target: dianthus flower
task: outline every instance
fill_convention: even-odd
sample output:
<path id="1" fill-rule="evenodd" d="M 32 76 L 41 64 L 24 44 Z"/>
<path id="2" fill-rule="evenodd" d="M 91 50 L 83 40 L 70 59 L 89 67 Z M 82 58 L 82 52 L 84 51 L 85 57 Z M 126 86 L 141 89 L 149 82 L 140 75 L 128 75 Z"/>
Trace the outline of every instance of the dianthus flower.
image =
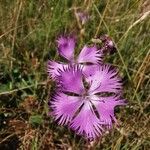
<path id="1" fill-rule="evenodd" d="M 90 18 L 89 14 L 87 12 L 81 11 L 77 11 L 76 14 L 79 20 L 79 22 L 80 20 L 82 25 L 86 23 Z"/>
<path id="2" fill-rule="evenodd" d="M 119 105 L 125 105 L 125 100 L 120 97 L 122 88 L 122 84 L 120 78 L 117 74 L 117 71 L 109 65 L 107 64 L 105 65 L 99 65 L 93 75 L 86 76 L 83 74 L 83 70 L 84 66 L 74 65 L 69 65 L 68 67 L 64 67 L 58 71 L 59 75 L 57 75 L 57 79 L 58 88 L 56 92 L 50 101 L 50 106 L 52 109 L 52 115 L 54 119 L 58 121 L 58 124 L 63 125 L 68 125 L 72 129 L 78 134 L 81 135 L 90 140 L 93 140 L 102 135 L 104 131 L 111 128 L 114 121 L 116 124 L 116 118 L 114 112 L 114 108 Z M 72 53 L 65 53 L 61 52 L 66 58 L 66 54 L 67 54 L 67 59 L 71 61 L 72 59 Z"/>
<path id="3" fill-rule="evenodd" d="M 111 54 L 114 54 L 112 53 L 116 52 L 116 47 L 114 43 L 111 38 L 111 37 L 108 36 L 108 35 L 104 35 L 100 37 L 101 42 L 102 40 L 102 45 L 103 45 L 101 49 L 101 51 L 103 51 L 104 53 L 108 53 L 107 52 Z"/>
<path id="4" fill-rule="evenodd" d="M 52 61 L 49 60 L 48 63 L 48 70 L 49 76 L 53 79 L 55 79 L 56 76 L 60 74 L 59 73 L 58 70 L 62 70 L 64 68 L 68 67 L 68 65 L 72 65 L 77 64 L 83 67 L 83 71 L 82 69 L 84 75 L 88 76 L 94 73 L 94 69 L 95 71 L 97 69 L 97 65 L 102 61 L 103 54 L 102 51 L 98 50 L 99 49 L 95 46 L 92 46 L 90 47 L 86 45 L 85 45 L 77 57 L 75 57 L 75 38 L 71 37 L 65 37 L 61 36 L 57 41 L 58 47 L 58 52 L 61 56 L 67 60 L 67 63 Z M 92 67 L 92 71 L 91 69 Z"/>

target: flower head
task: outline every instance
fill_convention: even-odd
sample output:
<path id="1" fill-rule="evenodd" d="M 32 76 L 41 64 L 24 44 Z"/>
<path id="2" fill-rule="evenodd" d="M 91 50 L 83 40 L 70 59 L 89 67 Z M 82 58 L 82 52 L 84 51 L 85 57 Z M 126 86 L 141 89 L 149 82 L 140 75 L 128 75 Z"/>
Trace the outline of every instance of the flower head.
<path id="1" fill-rule="evenodd" d="M 117 74 L 116 70 L 109 65 L 100 65 L 95 72 L 95 73 L 87 77 L 82 72 L 82 67 L 78 65 L 71 65 L 59 71 L 61 73 L 57 76 L 58 80 L 59 89 L 56 93 L 50 102 L 50 105 L 53 111 L 53 115 L 56 121 L 57 120 L 59 124 L 64 125 L 68 125 L 72 129 L 78 134 L 82 135 L 86 138 L 91 140 L 96 138 L 100 136 L 105 130 L 112 127 L 113 122 L 116 122 L 116 120 L 114 112 L 114 108 L 119 105 L 125 105 L 124 100 L 119 97 L 122 88 L 121 81 Z"/>
<path id="2" fill-rule="evenodd" d="M 103 45 L 102 48 L 105 52 L 113 53 L 116 52 L 116 47 L 114 43 L 111 38 L 107 35 L 104 35 L 100 37 L 100 41 L 101 40 Z"/>
<path id="3" fill-rule="evenodd" d="M 79 19 L 79 22 L 80 20 L 82 24 L 85 24 L 90 18 L 89 14 L 86 12 L 82 11 L 78 11 L 77 10 L 76 15 Z"/>
<path id="4" fill-rule="evenodd" d="M 86 45 L 83 48 L 77 57 L 75 58 L 74 54 L 75 52 L 75 42 L 76 44 L 75 38 L 71 37 L 65 37 L 61 36 L 57 41 L 58 47 L 58 53 L 67 60 L 67 63 L 51 61 L 48 62 L 48 71 L 49 75 L 53 80 L 59 74 L 58 70 L 63 68 L 66 67 L 68 66 L 66 65 L 72 65 L 77 64 L 83 67 L 83 74 L 87 76 L 88 76 L 94 73 L 93 71 L 97 69 L 97 63 L 98 65 L 100 61 L 101 62 L 103 55 L 103 53 L 99 50 L 98 49 L 95 45 L 90 47 Z M 91 73 L 91 68 L 93 68 L 92 72 Z"/>

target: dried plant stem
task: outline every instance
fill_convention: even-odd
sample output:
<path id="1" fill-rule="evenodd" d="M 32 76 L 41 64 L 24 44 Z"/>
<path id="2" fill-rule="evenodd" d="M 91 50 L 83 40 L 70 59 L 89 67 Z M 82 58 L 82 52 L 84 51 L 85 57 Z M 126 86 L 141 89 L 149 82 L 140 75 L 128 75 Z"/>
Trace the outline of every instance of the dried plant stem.
<path id="1" fill-rule="evenodd" d="M 6 137 L 1 141 L 0 140 L 0 144 L 6 141 L 10 138 L 14 136 L 15 134 L 16 136 L 16 133 L 12 133 L 14 134 L 11 134 Z"/>
<path id="2" fill-rule="evenodd" d="M 131 24 L 127 30 L 123 35 L 118 42 L 118 43 L 125 37 L 126 38 L 130 30 L 139 23 L 143 21 L 145 19 L 150 15 L 150 10 L 146 12 L 141 16 L 141 17 L 132 24 Z"/>
<path id="3" fill-rule="evenodd" d="M 149 50 L 145 57 L 143 61 L 136 74 L 133 81 L 135 82 L 136 81 L 138 76 L 142 70 L 142 69 L 148 61 L 149 64 L 148 60 L 150 56 L 150 50 Z"/>
<path id="4" fill-rule="evenodd" d="M 13 94 L 13 93 L 27 89 L 34 87 L 38 85 L 46 85 L 48 83 L 46 82 L 39 82 L 41 83 L 34 84 L 20 88 L 8 91 L 2 92 L 1 91 L 0 96 L 5 95 Z"/>
<path id="5" fill-rule="evenodd" d="M 11 32 L 18 29 L 23 27 L 27 25 L 28 24 L 23 24 L 25 25 L 22 25 L 15 27 L 11 29 L 7 29 L 7 31 L 0 35 L 0 40 L 2 38 Z"/>
<path id="6" fill-rule="evenodd" d="M 109 30 L 105 22 L 104 21 L 104 17 L 108 6 L 109 0 L 108 0 L 106 6 L 102 15 L 100 13 L 95 4 L 94 6 L 99 15 L 100 19 L 99 25 L 98 26 L 94 37 L 97 37 L 102 23 L 103 21 L 106 28 L 108 32 Z"/>
<path id="7" fill-rule="evenodd" d="M 135 82 L 137 80 L 138 74 L 140 74 L 140 78 L 137 85 L 132 99 L 134 99 L 137 92 L 139 88 L 143 78 L 145 72 L 147 67 L 149 64 L 150 63 L 146 63 L 150 61 L 150 55 L 149 57 L 150 51 L 150 49 L 146 56 L 140 67 L 137 72 L 133 81 Z"/>
<path id="8" fill-rule="evenodd" d="M 18 0 L 17 3 L 19 3 L 19 9 L 17 6 L 14 11 L 15 11 L 15 16 L 16 14 L 15 20 L 15 24 L 14 22 L 15 26 L 14 24 L 15 28 L 13 34 L 12 46 L 12 50 L 14 48 L 15 38 L 16 40 L 17 26 L 18 22 L 21 10 L 22 6 L 22 1 L 19 2 Z"/>

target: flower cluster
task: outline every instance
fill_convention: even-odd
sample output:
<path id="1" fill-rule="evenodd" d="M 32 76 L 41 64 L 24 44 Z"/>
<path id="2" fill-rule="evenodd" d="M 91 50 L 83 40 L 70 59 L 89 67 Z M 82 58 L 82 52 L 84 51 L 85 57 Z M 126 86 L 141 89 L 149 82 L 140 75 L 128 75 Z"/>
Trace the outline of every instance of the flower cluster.
<path id="1" fill-rule="evenodd" d="M 85 45 L 81 51 L 78 56 L 75 56 L 75 45 L 76 43 L 74 37 L 61 37 L 57 40 L 58 48 L 58 53 L 66 59 L 67 63 L 51 61 L 48 61 L 48 71 L 49 75 L 52 79 L 56 81 L 57 85 L 56 91 L 54 95 L 51 99 L 49 103 L 52 110 L 52 115 L 57 122 L 61 125 L 66 125 L 73 130 L 78 134 L 83 136 L 88 139 L 93 140 L 103 134 L 105 130 L 110 129 L 112 126 L 113 122 L 117 123 L 117 121 L 114 112 L 114 108 L 119 105 L 125 105 L 125 101 L 121 97 L 122 89 L 122 85 L 121 80 L 116 69 L 109 64 L 103 63 L 104 51 L 104 47 L 98 49 L 96 45 L 90 46 Z M 105 43 L 109 42 L 105 37 Z M 103 45 L 106 47 L 106 44 Z M 107 49 L 109 48 L 107 45 Z M 109 41 L 110 44 L 110 38 Z"/>

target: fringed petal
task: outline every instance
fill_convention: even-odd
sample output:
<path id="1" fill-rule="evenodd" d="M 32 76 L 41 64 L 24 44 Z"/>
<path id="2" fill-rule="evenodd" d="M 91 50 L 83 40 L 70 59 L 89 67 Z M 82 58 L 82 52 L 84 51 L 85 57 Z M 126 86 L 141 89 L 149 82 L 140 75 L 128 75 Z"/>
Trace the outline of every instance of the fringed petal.
<path id="1" fill-rule="evenodd" d="M 79 55 L 77 59 L 78 63 L 90 63 L 97 64 L 102 60 L 102 56 L 103 56 L 101 51 L 98 50 L 96 46 L 91 47 L 85 46 L 84 46 Z"/>
<path id="2" fill-rule="evenodd" d="M 56 78 L 56 76 L 60 75 L 59 72 L 59 70 L 62 70 L 68 66 L 69 65 L 61 64 L 63 63 L 58 63 L 54 61 L 50 61 L 49 59 L 47 66 L 47 71 L 49 75 L 49 77 L 53 79 L 54 81 Z"/>
<path id="3" fill-rule="evenodd" d="M 97 117 L 94 112 L 91 103 L 87 101 L 83 106 L 81 110 L 77 116 L 72 120 L 70 126 L 73 130 L 77 132 L 77 134 L 83 135 L 86 138 L 92 140 L 96 139 L 96 138 L 102 134 L 103 129 L 100 121 Z"/>
<path id="4" fill-rule="evenodd" d="M 60 39 L 59 37 L 57 41 L 58 45 L 58 51 L 60 55 L 70 61 L 72 61 L 74 58 L 74 54 L 75 42 L 75 38 L 71 37 L 65 37 L 61 36 Z"/>
<path id="5" fill-rule="evenodd" d="M 125 100 L 121 99 L 117 96 L 113 96 L 109 97 L 97 98 L 97 100 L 95 99 L 96 100 L 92 100 L 93 105 L 95 106 L 99 114 L 100 118 L 101 121 L 104 122 L 105 126 L 109 128 L 113 127 L 112 126 L 113 120 L 116 124 L 117 122 L 114 112 L 114 108 L 117 106 L 122 105 L 126 105 L 126 104 Z"/>
<path id="6" fill-rule="evenodd" d="M 113 93 L 117 94 L 115 93 L 120 93 L 122 88 L 122 85 L 121 80 L 117 74 L 118 74 L 116 70 L 109 65 L 101 65 L 98 70 L 99 71 L 96 71 L 94 75 L 87 78 L 87 82 L 91 85 L 89 91 L 89 93 L 93 93 L 94 94 L 102 92 L 108 92 Z"/>
<path id="7" fill-rule="evenodd" d="M 79 108 L 82 104 L 82 100 L 81 102 L 80 97 L 70 96 L 67 95 L 63 93 L 57 93 L 52 99 L 50 102 L 50 106 L 53 110 L 53 112 L 52 113 L 56 121 L 57 119 L 58 123 L 59 124 L 64 125 L 68 124 L 75 114 L 75 113 Z"/>
<path id="8" fill-rule="evenodd" d="M 82 71 L 81 67 L 77 65 L 72 65 L 74 66 L 68 66 L 70 67 L 66 68 L 61 71 L 60 72 L 60 76 L 58 76 L 58 79 L 60 83 L 61 90 L 64 91 L 71 92 L 77 94 L 81 95 L 80 94 L 84 91 L 84 88 L 82 80 Z"/>

